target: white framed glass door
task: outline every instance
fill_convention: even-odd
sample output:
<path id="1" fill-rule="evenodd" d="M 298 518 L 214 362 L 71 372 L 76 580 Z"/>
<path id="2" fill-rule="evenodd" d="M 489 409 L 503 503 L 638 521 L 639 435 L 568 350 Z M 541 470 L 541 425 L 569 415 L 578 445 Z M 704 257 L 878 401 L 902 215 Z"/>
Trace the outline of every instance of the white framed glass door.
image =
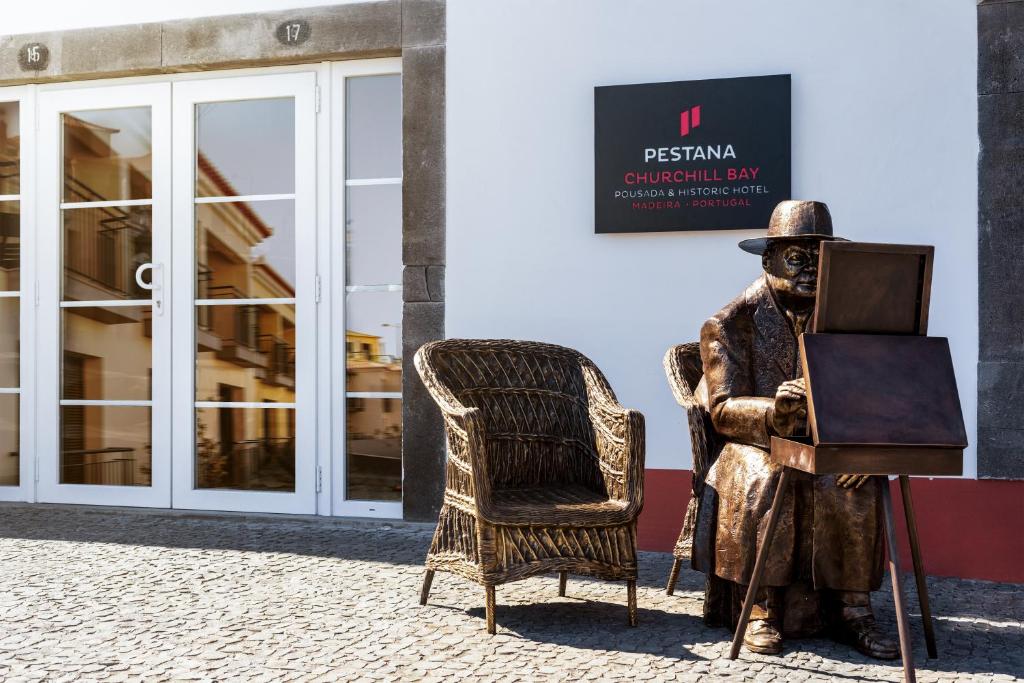
<path id="1" fill-rule="evenodd" d="M 34 177 L 32 162 L 35 152 L 35 101 L 29 86 L 0 89 L 0 501 L 25 501 L 33 498 L 34 434 L 34 316 L 33 295 L 35 290 Z"/>
<path id="2" fill-rule="evenodd" d="M 317 295 L 316 262 L 316 77 L 312 71 L 176 82 L 173 90 L 175 281 L 174 411 L 173 506 L 182 508 L 297 513 L 316 512 L 315 309 Z"/>
<path id="3" fill-rule="evenodd" d="M 37 197 L 39 217 L 38 339 L 42 340 L 37 357 L 38 424 L 47 426 L 38 433 L 39 501 L 165 507 L 170 506 L 170 285 L 171 206 L 170 185 L 170 83 L 153 83 L 110 87 L 53 90 L 38 94 L 40 180 Z"/>
<path id="4" fill-rule="evenodd" d="M 0 499 L 198 509 L 385 517 L 402 517 L 402 137 L 401 59 L 384 59 L 0 89 Z"/>
<path id="5" fill-rule="evenodd" d="M 333 214 L 331 224 L 331 307 L 330 342 L 332 373 L 330 425 L 336 466 L 332 480 L 334 514 L 401 519 L 403 482 L 402 451 L 402 318 L 403 314 L 402 201 L 402 90 L 401 59 L 392 58 L 331 64 L 331 114 Z"/>

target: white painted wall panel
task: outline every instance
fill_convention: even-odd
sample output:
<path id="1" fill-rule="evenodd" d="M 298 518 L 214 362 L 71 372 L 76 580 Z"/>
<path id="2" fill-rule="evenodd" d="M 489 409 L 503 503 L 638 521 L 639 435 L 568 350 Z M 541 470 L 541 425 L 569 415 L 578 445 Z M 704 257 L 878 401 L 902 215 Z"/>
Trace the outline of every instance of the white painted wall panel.
<path id="1" fill-rule="evenodd" d="M 660 357 L 671 344 L 697 339 L 700 324 L 759 274 L 760 261 L 735 246 L 751 232 L 593 235 L 593 86 L 603 85 L 783 73 L 793 75 L 793 196 L 828 202 L 839 233 L 856 240 L 935 244 L 937 248 L 930 333 L 950 338 L 969 436 L 976 441 L 977 283 L 977 195 L 976 4 L 970 0 L 864 0 L 853 2 L 727 0 L 563 1 L 448 0 L 447 332 L 449 336 L 529 338 L 580 348 L 605 371 L 624 405 L 641 409 L 648 421 L 648 468 L 689 468 L 689 447 L 683 419 L 666 386 Z M 973 449 L 968 454 L 967 475 L 975 472 Z"/>

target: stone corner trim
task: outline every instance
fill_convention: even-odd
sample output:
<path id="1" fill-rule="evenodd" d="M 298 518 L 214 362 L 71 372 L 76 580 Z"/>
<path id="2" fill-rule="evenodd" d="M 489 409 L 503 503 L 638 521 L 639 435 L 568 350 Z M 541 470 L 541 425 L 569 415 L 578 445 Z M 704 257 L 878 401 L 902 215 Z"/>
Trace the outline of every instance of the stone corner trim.
<path id="1" fill-rule="evenodd" d="M 977 472 L 979 478 L 1024 479 L 1024 401 L 1024 345 L 1020 341 L 1020 330 L 1024 325 L 1024 291 L 1017 284 L 1021 262 L 1019 246 L 1024 239 L 1024 195 L 1006 189 L 1024 186 L 1024 115 L 1024 60 L 1018 58 L 1024 48 L 1024 2 L 983 2 L 977 7 L 978 31 L 978 132 L 980 144 L 978 171 L 978 227 L 979 327 Z"/>

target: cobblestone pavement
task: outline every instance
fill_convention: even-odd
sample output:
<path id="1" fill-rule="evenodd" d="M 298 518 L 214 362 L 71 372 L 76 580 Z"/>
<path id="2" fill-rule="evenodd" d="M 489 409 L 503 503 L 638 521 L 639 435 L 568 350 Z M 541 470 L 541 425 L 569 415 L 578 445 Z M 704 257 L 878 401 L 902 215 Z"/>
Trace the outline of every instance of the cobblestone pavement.
<path id="1" fill-rule="evenodd" d="M 450 575 L 438 574 L 428 607 L 418 606 L 422 559 L 431 533 L 424 527 L 233 516 L 203 516 L 42 506 L 0 505 L 0 680 L 446 680 L 451 679 L 512 680 L 901 680 L 899 663 L 877 663 L 824 639 L 789 642 L 783 657 L 744 655 L 733 663 L 726 658 L 728 632 L 701 625 L 701 575 L 685 571 L 675 596 L 665 596 L 663 585 L 671 560 L 667 554 L 644 553 L 639 593 L 640 627 L 627 627 L 624 585 L 570 578 L 568 598 L 557 597 L 557 577 L 541 577 L 498 588 L 498 636 L 487 636 L 483 622 L 484 589 Z M 929 582 L 937 623 L 940 660 L 926 661 L 920 629 L 914 624 L 919 680 L 1013 680 L 1024 673 L 1024 587 L 938 578 Z M 885 591 L 875 600 L 879 619 L 892 626 L 891 595 Z"/>

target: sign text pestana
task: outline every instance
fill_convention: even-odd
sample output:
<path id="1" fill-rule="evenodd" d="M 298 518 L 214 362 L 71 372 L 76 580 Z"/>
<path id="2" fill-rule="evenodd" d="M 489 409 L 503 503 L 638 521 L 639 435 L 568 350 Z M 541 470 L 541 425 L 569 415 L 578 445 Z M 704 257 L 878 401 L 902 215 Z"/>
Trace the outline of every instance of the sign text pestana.
<path id="1" fill-rule="evenodd" d="M 723 145 L 685 146 L 661 147 L 653 148 L 649 147 L 644 149 L 644 162 L 656 161 L 660 163 L 679 161 L 684 160 L 688 161 L 695 160 L 722 159 L 736 158 L 736 152 L 731 144 Z"/>

